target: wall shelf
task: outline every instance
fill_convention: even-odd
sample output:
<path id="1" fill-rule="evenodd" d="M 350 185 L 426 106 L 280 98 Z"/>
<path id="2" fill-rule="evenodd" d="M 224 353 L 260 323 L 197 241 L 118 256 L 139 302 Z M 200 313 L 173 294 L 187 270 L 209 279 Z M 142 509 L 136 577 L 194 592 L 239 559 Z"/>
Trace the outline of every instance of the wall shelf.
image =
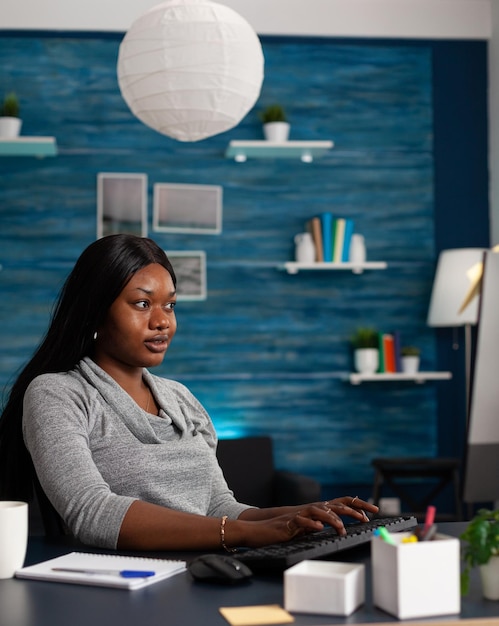
<path id="1" fill-rule="evenodd" d="M 16 138 L 0 138 L 0 156 L 33 156 L 38 157 L 57 156 L 57 147 L 55 137 L 29 136 L 23 136 Z"/>
<path id="2" fill-rule="evenodd" d="M 351 373 L 346 375 L 344 380 L 354 385 L 358 385 L 364 382 L 388 382 L 411 381 L 415 382 L 417 384 L 421 384 L 427 381 L 434 380 L 448 380 L 452 378 L 452 373 L 447 371 L 431 372 L 420 371 L 414 374 L 398 373 L 379 373 L 369 374 Z"/>
<path id="3" fill-rule="evenodd" d="M 298 158 L 305 162 L 311 162 L 315 159 L 321 157 L 334 147 L 333 141 L 298 141 L 272 142 L 265 140 L 250 141 L 234 140 L 230 142 L 225 154 L 226 158 L 232 158 L 236 161 L 243 162 L 250 158 Z"/>
<path id="4" fill-rule="evenodd" d="M 365 262 L 360 264 L 358 263 L 344 262 L 340 263 L 324 262 L 305 263 L 291 262 L 284 263 L 278 266 L 278 269 L 286 271 L 290 274 L 295 274 L 301 271 L 325 271 L 351 271 L 356 274 L 360 274 L 365 270 L 383 270 L 387 268 L 387 263 L 382 261 L 378 262 Z"/>

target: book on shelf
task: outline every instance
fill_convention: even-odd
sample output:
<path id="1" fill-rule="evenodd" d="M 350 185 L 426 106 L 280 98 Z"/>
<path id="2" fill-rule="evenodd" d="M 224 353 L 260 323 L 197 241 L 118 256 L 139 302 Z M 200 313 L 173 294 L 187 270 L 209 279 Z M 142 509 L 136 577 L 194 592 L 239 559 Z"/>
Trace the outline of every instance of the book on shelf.
<path id="1" fill-rule="evenodd" d="M 379 332 L 378 335 L 378 346 L 379 360 L 378 373 L 384 373 L 385 371 L 384 355 L 383 338 L 383 333 Z"/>
<path id="2" fill-rule="evenodd" d="M 350 245 L 354 227 L 354 221 L 349 218 L 339 217 L 333 220 L 332 234 L 333 240 L 333 262 L 338 263 L 348 262 L 350 259 Z"/>
<path id="3" fill-rule="evenodd" d="M 350 246 L 353 233 L 354 229 L 354 223 L 352 219 L 346 218 L 345 221 L 345 225 L 344 240 L 343 247 L 342 262 L 348 262 L 350 259 Z"/>
<path id="4" fill-rule="evenodd" d="M 395 372 L 402 372 L 401 357 L 401 350 L 400 331 L 394 331 L 393 334 L 394 341 L 395 363 Z"/>
<path id="5" fill-rule="evenodd" d="M 384 362 L 385 372 L 390 373 L 396 373 L 396 364 L 394 343 L 394 339 L 393 335 L 388 333 L 383 333 L 383 342 Z"/>
<path id="6" fill-rule="evenodd" d="M 323 212 L 321 215 L 322 237 L 323 257 L 324 262 L 333 262 L 333 226 L 334 222 L 333 217 L 331 212 Z"/>
<path id="7" fill-rule="evenodd" d="M 379 366 L 378 373 L 395 373 L 396 371 L 395 344 L 393 334 L 380 332 L 378 340 L 379 352 Z"/>
<path id="8" fill-rule="evenodd" d="M 344 241 L 345 231 L 345 218 L 338 218 L 333 221 L 335 222 L 334 229 L 333 259 L 334 263 L 342 263 Z"/>
<path id="9" fill-rule="evenodd" d="M 324 260 L 323 247 L 321 219 L 317 216 L 315 216 L 308 221 L 306 226 L 308 231 L 312 236 L 315 248 L 316 254 L 316 262 L 323 262 Z"/>

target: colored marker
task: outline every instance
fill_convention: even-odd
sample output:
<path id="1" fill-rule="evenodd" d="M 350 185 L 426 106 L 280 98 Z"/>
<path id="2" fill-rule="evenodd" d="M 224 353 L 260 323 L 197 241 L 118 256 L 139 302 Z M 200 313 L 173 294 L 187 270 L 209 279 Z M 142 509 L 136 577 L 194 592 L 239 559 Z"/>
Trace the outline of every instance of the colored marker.
<path id="1" fill-rule="evenodd" d="M 423 528 L 419 530 L 419 539 L 422 541 L 427 541 L 433 538 L 436 532 L 436 525 L 434 524 L 436 509 L 434 506 L 430 505 L 427 510 L 424 523 Z"/>
<path id="2" fill-rule="evenodd" d="M 429 541 L 433 539 L 436 534 L 437 530 L 437 526 L 436 524 L 432 524 L 427 531 L 423 534 L 422 539 L 422 541 Z"/>
<path id="3" fill-rule="evenodd" d="M 418 539 L 416 535 L 412 534 L 411 535 L 406 537 L 402 538 L 401 542 L 404 543 L 413 543 L 418 542 Z"/>
<path id="4" fill-rule="evenodd" d="M 431 505 L 427 507 L 427 508 L 424 525 L 423 532 L 426 533 L 434 523 L 436 511 L 436 507 Z"/>
<path id="5" fill-rule="evenodd" d="M 383 540 L 392 545 L 396 545 L 396 542 L 386 528 L 382 526 L 382 527 L 377 528 L 374 532 L 374 534 L 380 536 Z"/>

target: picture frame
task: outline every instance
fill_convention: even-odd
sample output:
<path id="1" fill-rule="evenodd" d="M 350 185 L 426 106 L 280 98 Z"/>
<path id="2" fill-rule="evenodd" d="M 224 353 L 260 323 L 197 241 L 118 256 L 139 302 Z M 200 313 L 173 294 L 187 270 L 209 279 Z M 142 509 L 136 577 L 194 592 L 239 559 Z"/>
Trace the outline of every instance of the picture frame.
<path id="1" fill-rule="evenodd" d="M 211 185 L 199 185 L 164 183 L 155 183 L 153 193 L 153 230 L 157 232 L 166 232 L 208 234 L 220 234 L 222 230 L 222 204 L 223 190 L 221 186 Z"/>
<path id="2" fill-rule="evenodd" d="M 186 301 L 205 300 L 207 296 L 206 254 L 204 251 L 191 251 L 165 250 L 166 253 L 173 267 L 177 280 L 177 299 L 180 301 Z"/>
<path id="3" fill-rule="evenodd" d="M 118 233 L 124 233 L 147 237 L 147 175 L 142 173 L 102 173 L 97 174 L 97 239 L 107 235 Z"/>

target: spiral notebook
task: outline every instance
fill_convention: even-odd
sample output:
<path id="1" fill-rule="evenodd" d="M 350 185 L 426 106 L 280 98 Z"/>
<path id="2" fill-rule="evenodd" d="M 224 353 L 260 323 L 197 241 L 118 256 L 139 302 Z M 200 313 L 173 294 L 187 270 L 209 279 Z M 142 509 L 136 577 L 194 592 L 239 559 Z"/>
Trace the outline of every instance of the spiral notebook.
<path id="1" fill-rule="evenodd" d="M 155 583 L 186 570 L 186 561 L 176 560 L 165 560 L 154 558 L 132 557 L 126 556 L 73 552 L 62 556 L 33 565 L 21 568 L 16 571 L 15 576 L 19 578 L 98 586 L 103 586 L 127 589 L 138 589 Z"/>

